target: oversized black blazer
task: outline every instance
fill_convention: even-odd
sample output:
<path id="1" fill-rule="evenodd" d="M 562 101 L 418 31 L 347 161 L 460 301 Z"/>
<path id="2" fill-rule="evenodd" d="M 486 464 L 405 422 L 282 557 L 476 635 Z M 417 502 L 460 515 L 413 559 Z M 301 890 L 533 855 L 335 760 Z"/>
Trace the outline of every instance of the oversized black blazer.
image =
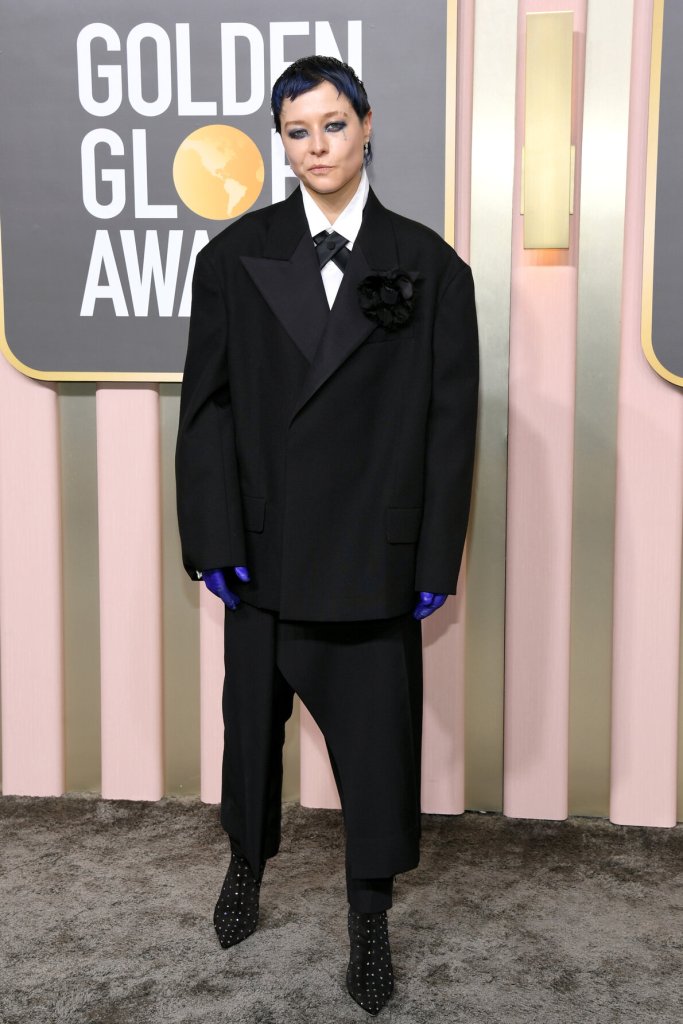
<path id="1" fill-rule="evenodd" d="M 411 610 L 418 590 L 455 594 L 467 526 L 473 470 L 478 388 L 478 335 L 471 267 L 432 230 L 384 208 L 371 188 L 343 281 L 331 311 L 328 305 L 299 187 L 285 201 L 249 213 L 214 237 L 197 255 L 176 452 L 177 509 L 184 567 L 194 580 L 197 570 L 246 564 L 252 581 L 242 584 L 231 572 L 228 584 L 250 604 L 279 611 L 282 618 L 331 621 L 390 617 Z M 419 272 L 413 317 L 392 333 L 369 319 L 359 305 L 358 284 L 369 274 L 398 267 Z"/>

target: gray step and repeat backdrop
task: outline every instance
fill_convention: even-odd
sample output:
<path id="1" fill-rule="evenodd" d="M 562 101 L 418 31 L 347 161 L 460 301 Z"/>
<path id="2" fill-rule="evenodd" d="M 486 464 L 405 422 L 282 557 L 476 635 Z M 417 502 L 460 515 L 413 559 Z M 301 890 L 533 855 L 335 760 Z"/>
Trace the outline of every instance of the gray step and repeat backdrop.
<path id="1" fill-rule="evenodd" d="M 384 204 L 444 232 L 447 0 L 435 0 L 426 6 L 378 0 L 340 4 L 293 0 L 284 5 L 265 0 L 198 0 L 190 5 L 179 0 L 92 0 L 52 4 L 26 0 L 2 4 L 0 79 L 0 217 L 5 318 L 2 346 L 6 358 L 27 375 L 54 380 L 180 380 L 185 353 L 194 258 L 207 240 L 243 213 L 285 198 L 296 184 L 272 127 L 269 92 L 273 81 L 290 61 L 314 52 L 336 56 L 350 63 L 365 82 L 374 113 L 372 184 Z"/>

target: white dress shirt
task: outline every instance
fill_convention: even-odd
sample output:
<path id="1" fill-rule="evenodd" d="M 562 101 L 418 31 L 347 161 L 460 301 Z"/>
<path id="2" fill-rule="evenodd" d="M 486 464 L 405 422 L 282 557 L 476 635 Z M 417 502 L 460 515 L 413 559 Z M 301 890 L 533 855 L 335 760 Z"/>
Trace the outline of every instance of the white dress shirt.
<path id="1" fill-rule="evenodd" d="M 369 180 L 364 166 L 358 189 L 347 205 L 332 224 L 311 196 L 302 182 L 300 183 L 305 211 L 312 237 L 323 230 L 336 232 L 348 239 L 348 250 L 352 248 L 361 226 L 363 211 L 369 192 Z M 340 286 L 344 274 L 332 259 L 322 268 L 321 275 L 328 303 L 331 308 Z"/>

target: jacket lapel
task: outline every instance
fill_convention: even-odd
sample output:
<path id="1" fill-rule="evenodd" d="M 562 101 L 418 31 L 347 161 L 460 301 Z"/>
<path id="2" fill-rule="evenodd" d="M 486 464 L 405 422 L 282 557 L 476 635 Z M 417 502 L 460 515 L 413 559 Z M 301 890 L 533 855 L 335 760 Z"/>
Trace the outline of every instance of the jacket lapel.
<path id="1" fill-rule="evenodd" d="M 318 260 L 310 233 L 299 188 L 296 188 L 287 200 L 275 207 L 264 249 L 264 257 L 241 257 L 241 261 L 266 302 L 309 363 L 312 362 L 329 318 L 329 309 L 321 277 Z"/>
<path id="2" fill-rule="evenodd" d="M 395 237 L 390 216 L 370 188 L 364 211 L 362 222 L 338 293 L 330 311 L 328 306 L 315 249 L 312 242 L 299 187 L 289 198 L 275 208 L 266 240 L 263 257 L 242 256 L 241 261 L 270 308 L 310 364 L 292 413 L 292 420 L 322 385 L 366 339 L 377 325 L 361 311 L 358 295 L 358 284 L 374 270 L 386 270 L 397 266 L 399 262 Z"/>
<path id="3" fill-rule="evenodd" d="M 342 282 L 327 320 L 327 324 L 308 370 L 292 414 L 292 420 L 322 385 L 369 335 L 377 325 L 361 311 L 358 294 L 358 284 L 374 270 L 386 270 L 398 265 L 398 253 L 392 224 L 388 213 L 370 188 L 360 230 L 352 249 Z M 320 271 L 316 267 L 319 280 Z"/>

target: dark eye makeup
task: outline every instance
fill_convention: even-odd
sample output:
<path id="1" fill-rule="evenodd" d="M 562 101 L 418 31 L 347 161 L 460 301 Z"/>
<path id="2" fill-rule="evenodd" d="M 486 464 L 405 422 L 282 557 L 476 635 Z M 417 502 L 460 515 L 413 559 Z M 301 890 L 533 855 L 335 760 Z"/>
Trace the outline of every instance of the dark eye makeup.
<path id="1" fill-rule="evenodd" d="M 325 130 L 329 132 L 338 132 L 342 131 L 347 127 L 347 123 L 344 121 L 335 121 L 326 123 Z M 307 135 L 307 130 L 303 128 L 298 129 L 292 129 L 287 133 L 289 138 L 297 140 L 302 139 Z"/>

